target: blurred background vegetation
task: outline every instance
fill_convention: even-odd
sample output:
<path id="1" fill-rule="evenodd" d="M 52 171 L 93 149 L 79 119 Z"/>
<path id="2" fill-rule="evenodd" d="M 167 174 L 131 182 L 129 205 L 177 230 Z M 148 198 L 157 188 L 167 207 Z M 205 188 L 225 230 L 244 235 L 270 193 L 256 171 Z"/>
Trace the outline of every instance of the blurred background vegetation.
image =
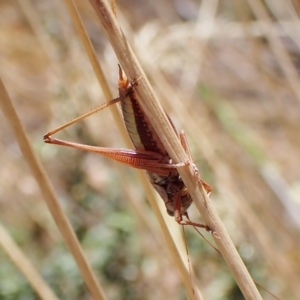
<path id="1" fill-rule="evenodd" d="M 299 23 L 300 3 L 296 0 L 262 0 L 209 1 L 183 0 L 155 1 L 119 0 L 117 4 L 117 18 L 156 91 L 163 106 L 179 129 L 185 130 L 194 158 L 203 179 L 213 187 L 212 199 L 225 225 L 254 279 L 283 299 L 296 299 L 300 292 L 299 228 L 300 224 L 300 87 L 298 73 L 300 48 Z M 0 66 L 2 78 L 29 136 L 31 143 L 47 171 L 48 176 L 93 268 L 109 299 L 187 299 L 178 272 L 174 268 L 163 243 L 158 243 L 161 234 L 134 171 L 100 156 L 73 149 L 44 144 L 42 138 L 44 133 L 105 101 L 63 2 L 56 0 L 25 0 L 13 1 L 0 0 Z M 21 153 L 10 128 L 2 114 L 0 138 L 0 221 L 60 299 L 91 299 L 72 257 L 68 251 L 44 203 L 37 185 Z M 187 241 L 196 281 L 205 299 L 242 299 L 240 292 L 221 257 L 191 229 L 187 228 Z M 94 145 L 112 147 L 125 147 L 108 109 L 90 117 L 59 134 L 59 138 Z M 75 1 L 114 95 L 117 96 L 117 60 L 88 1 Z M 39 299 L 36 294 L 2 249 L 0 249 L 0 299 Z M 128 195 L 141 206 L 141 214 L 150 220 L 153 227 L 151 233 L 141 226 L 126 199 Z M 172 218 L 167 217 L 180 249 L 182 248 L 181 229 Z M 201 222 L 192 205 L 189 212 L 193 220 Z M 264 299 L 273 298 L 262 291 Z"/>

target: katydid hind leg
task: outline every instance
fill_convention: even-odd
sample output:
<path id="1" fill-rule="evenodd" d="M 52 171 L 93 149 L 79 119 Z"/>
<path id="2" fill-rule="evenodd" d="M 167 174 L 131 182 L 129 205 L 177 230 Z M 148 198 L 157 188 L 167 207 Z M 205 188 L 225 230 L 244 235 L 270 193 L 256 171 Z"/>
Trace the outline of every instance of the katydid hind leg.
<path id="1" fill-rule="evenodd" d="M 46 143 L 64 146 L 79 149 L 86 151 L 91 152 L 102 155 L 129 166 L 137 169 L 141 169 L 167 176 L 170 172 L 170 171 L 175 169 L 179 166 L 176 164 L 167 164 L 159 162 L 164 158 L 161 154 L 153 152 L 147 151 L 142 151 L 129 149 L 119 148 L 113 148 L 93 146 L 63 140 L 55 138 L 45 135 L 44 142 Z"/>

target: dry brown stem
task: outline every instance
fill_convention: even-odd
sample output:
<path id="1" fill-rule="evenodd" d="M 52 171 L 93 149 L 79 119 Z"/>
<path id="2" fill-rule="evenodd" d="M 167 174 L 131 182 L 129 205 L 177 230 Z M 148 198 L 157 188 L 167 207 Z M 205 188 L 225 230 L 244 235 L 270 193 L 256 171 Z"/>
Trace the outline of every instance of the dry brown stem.
<path id="1" fill-rule="evenodd" d="M 137 94 L 141 105 L 151 121 L 156 131 L 158 132 L 163 143 L 174 162 L 182 162 L 187 160 L 186 155 L 180 144 L 178 139 L 168 121 L 165 114 L 150 85 L 146 77 L 117 22 L 106 1 L 94 0 L 90 0 L 99 17 L 120 62 L 127 75 L 131 78 L 142 78 L 137 89 Z M 206 224 L 217 232 L 218 237 L 215 241 L 243 294 L 246 299 L 262 299 L 249 273 L 239 255 L 222 223 L 210 200 L 199 186 L 195 180 L 194 172 L 192 167 L 183 167 L 178 170 L 184 181 L 200 213 Z"/>
<path id="2" fill-rule="evenodd" d="M 202 297 L 193 290 L 189 274 L 182 260 L 175 243 L 170 233 L 157 203 L 156 198 L 148 180 L 144 172 L 138 171 L 138 175 L 141 183 L 144 189 L 151 206 L 158 220 L 161 229 L 165 238 L 168 249 L 172 257 L 173 262 L 177 269 L 178 269 L 190 299 L 196 300 Z M 101 87 L 103 91 L 107 101 L 112 100 L 112 94 L 110 91 L 105 79 L 104 74 L 96 57 L 95 51 L 87 35 L 84 27 L 77 10 L 72 0 L 64 0 L 67 6 L 71 17 L 76 28 L 79 37 L 89 58 L 91 64 Z M 127 147 L 133 147 L 127 133 L 121 116 L 116 106 L 110 106 L 111 111 L 117 126 Z M 133 207 L 134 211 L 136 211 L 134 203 L 129 204 Z M 144 224 L 145 227 L 150 228 L 152 227 L 148 224 Z M 141 216 L 138 218 L 144 220 Z M 155 235 L 154 231 L 152 235 Z"/>
<path id="3" fill-rule="evenodd" d="M 54 293 L 48 285 L 43 279 L 27 257 L 18 246 L 14 241 L 1 223 L 0 224 L 0 244 L 5 252 L 10 258 L 27 279 L 40 298 L 44 300 L 59 300 Z"/>
<path id="4" fill-rule="evenodd" d="M 94 299 L 106 299 L 101 287 L 98 283 L 96 278 L 85 257 L 79 242 L 72 228 L 57 199 L 43 168 L 31 146 L 30 142 L 14 108 L 1 79 L 0 81 L 0 104 L 4 114 L 13 132 L 25 159 L 29 166 L 34 177 L 40 188 L 42 194 L 57 226 L 76 262 L 84 280 L 90 291 Z"/>

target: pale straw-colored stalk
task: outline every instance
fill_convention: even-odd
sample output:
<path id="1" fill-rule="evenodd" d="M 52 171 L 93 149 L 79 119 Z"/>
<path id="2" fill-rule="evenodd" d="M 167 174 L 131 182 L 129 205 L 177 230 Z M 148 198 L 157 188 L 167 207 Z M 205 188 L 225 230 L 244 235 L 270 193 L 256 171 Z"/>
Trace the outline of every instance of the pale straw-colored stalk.
<path id="1" fill-rule="evenodd" d="M 0 245 L 4 251 L 26 278 L 32 287 L 34 289 L 41 299 L 46 300 L 59 300 L 55 294 L 36 269 L 26 255 L 18 246 L 7 231 L 4 226 L 0 223 Z"/>
<path id="2" fill-rule="evenodd" d="M 42 194 L 50 212 L 57 226 L 76 262 L 83 278 L 91 294 L 94 299 L 106 299 L 105 295 L 92 270 L 90 267 L 78 240 L 65 214 L 62 209 L 60 204 L 41 164 L 30 143 L 30 141 L 20 121 L 2 81 L 0 79 L 0 105 L 17 141 L 25 159 L 34 177 L 40 188 Z"/>
<path id="3" fill-rule="evenodd" d="M 169 251 L 172 257 L 173 262 L 180 274 L 190 299 L 201 299 L 200 293 L 196 293 L 192 286 L 190 276 L 182 260 L 175 243 L 169 231 L 161 212 L 156 200 L 156 197 L 144 172 L 138 171 L 138 175 L 141 183 L 144 189 L 151 206 L 162 230 Z M 71 17 L 73 21 L 79 37 L 89 58 L 99 83 L 103 91 L 107 101 L 112 100 L 112 95 L 107 84 L 101 67 L 96 57 L 96 55 L 90 40 L 86 33 L 86 32 L 79 15 L 77 9 L 72 0 L 64 0 L 67 6 Z M 110 108 L 117 126 L 127 147 L 133 147 L 131 141 L 130 141 L 120 114 L 116 106 L 111 106 Z M 148 228 L 152 228 L 148 224 L 144 224 Z M 140 217 L 141 220 L 145 221 L 145 218 Z"/>
<path id="4" fill-rule="evenodd" d="M 90 0 L 104 28 L 122 66 L 129 78 L 141 78 L 139 85 L 136 90 L 140 104 L 151 121 L 154 128 L 159 135 L 164 145 L 174 162 L 186 162 L 187 156 L 180 144 L 179 141 L 149 83 L 144 73 L 117 22 L 106 1 L 94 0 Z M 187 166 L 178 169 L 205 223 L 216 232 L 215 241 L 243 294 L 246 299 L 262 299 L 251 277 L 214 208 L 210 200 L 197 183 L 194 170 L 192 166 Z"/>

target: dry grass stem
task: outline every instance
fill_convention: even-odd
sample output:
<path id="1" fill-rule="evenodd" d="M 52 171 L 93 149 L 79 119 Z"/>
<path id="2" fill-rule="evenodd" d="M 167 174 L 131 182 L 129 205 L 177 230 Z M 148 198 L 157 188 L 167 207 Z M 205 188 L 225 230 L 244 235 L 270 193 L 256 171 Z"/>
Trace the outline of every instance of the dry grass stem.
<path id="1" fill-rule="evenodd" d="M 144 176 L 139 177 L 141 181 L 146 194 L 150 203 L 152 209 L 158 221 L 168 248 L 175 266 L 178 269 L 190 299 L 201 299 L 201 291 L 195 291 L 191 283 L 191 279 L 186 267 L 183 262 L 177 248 L 164 219 L 161 212 L 160 208 L 156 201 L 153 189 L 152 189 L 146 176 L 140 172 L 139 173 Z"/>
<path id="2" fill-rule="evenodd" d="M 69 222 L 60 205 L 48 180 L 44 170 L 31 146 L 25 131 L 19 119 L 1 79 L 0 82 L 0 104 L 4 114 L 13 132 L 25 159 L 29 166 L 40 188 L 42 194 L 57 226 L 76 262 L 84 280 L 94 299 L 106 299 L 101 287 L 98 283 L 94 274 L 90 267 L 76 236 Z"/>
<path id="3" fill-rule="evenodd" d="M 157 218 L 166 241 L 167 246 L 172 257 L 173 262 L 179 271 L 190 298 L 191 299 L 200 299 L 200 296 L 193 291 L 189 274 L 182 260 L 175 243 L 170 233 L 163 217 L 157 203 L 153 189 L 151 189 L 149 181 L 144 172 L 140 171 L 137 171 L 141 183 L 144 189 L 151 206 Z M 108 101 L 112 99 L 112 94 L 105 79 L 104 74 L 98 61 L 95 52 L 78 13 L 78 11 L 72 0 L 65 0 L 79 37 L 84 47 L 102 89 L 107 100 Z M 127 147 L 132 147 L 131 141 L 130 141 L 121 116 L 116 106 L 111 106 L 110 108 L 117 126 Z M 145 218 L 139 217 L 140 220 L 143 220 L 144 224 L 147 228 L 151 228 L 150 223 L 147 222 Z M 136 213 L 138 213 L 133 202 L 130 199 L 131 205 Z M 126 176 L 122 177 L 126 179 Z"/>
<path id="4" fill-rule="evenodd" d="M 253 13 L 256 15 L 257 19 L 262 21 L 262 30 L 266 31 L 265 35 L 277 60 L 277 61 L 285 76 L 291 88 L 296 96 L 298 101 L 300 102 L 299 77 L 298 76 L 297 71 L 294 66 L 283 44 L 271 23 L 270 17 L 268 16 L 267 9 L 261 1 L 257 0 L 248 1 L 249 5 L 252 9 Z"/>
<path id="5" fill-rule="evenodd" d="M 137 88 L 137 92 L 141 104 L 145 112 L 148 116 L 157 132 L 158 132 L 163 143 L 174 162 L 181 162 L 186 161 L 187 157 L 179 142 L 177 137 L 169 123 L 147 79 L 117 23 L 106 1 L 102 1 L 90 0 L 99 17 L 120 62 L 126 73 L 131 78 L 137 78 L 142 77 L 141 82 Z M 199 187 L 196 181 L 192 167 L 185 167 L 178 170 L 184 181 L 200 213 L 206 224 L 217 232 L 218 238 L 214 238 L 216 243 L 243 294 L 246 299 L 262 299 L 254 283 L 238 253 L 211 203 L 211 201 Z"/>
<path id="6" fill-rule="evenodd" d="M 19 270 L 20 270 L 41 299 L 46 300 L 59 300 L 54 293 L 37 271 L 26 256 L 18 246 L 13 240 L 7 232 L 2 224 L 0 222 L 0 244 L 5 253 L 7 254 Z"/>
<path id="7" fill-rule="evenodd" d="M 71 17 L 75 27 L 78 35 L 86 52 L 102 90 L 107 101 L 111 100 L 113 97 L 106 80 L 102 69 L 97 59 L 95 51 L 87 34 L 79 14 L 77 8 L 72 0 L 65 0 L 66 5 L 69 11 L 70 17 Z M 127 145 L 131 145 L 131 142 L 129 138 L 124 125 L 122 119 L 120 112 L 116 105 L 109 107 L 118 128 L 122 135 L 123 140 L 125 141 Z"/>

